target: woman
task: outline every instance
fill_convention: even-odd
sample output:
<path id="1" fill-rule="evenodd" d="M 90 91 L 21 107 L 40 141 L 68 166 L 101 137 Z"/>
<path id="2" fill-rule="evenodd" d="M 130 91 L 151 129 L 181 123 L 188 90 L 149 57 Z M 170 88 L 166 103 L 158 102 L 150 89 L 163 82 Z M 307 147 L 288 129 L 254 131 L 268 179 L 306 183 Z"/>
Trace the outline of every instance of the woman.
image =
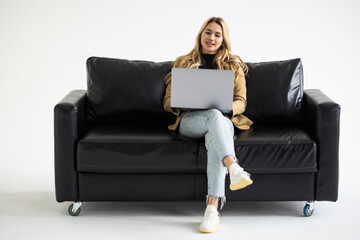
<path id="1" fill-rule="evenodd" d="M 246 107 L 246 96 L 245 75 L 248 69 L 245 63 L 238 56 L 231 54 L 231 49 L 228 29 L 225 22 L 222 18 L 212 17 L 205 22 L 198 33 L 194 49 L 188 54 L 177 58 L 172 67 L 181 68 L 202 68 L 226 70 L 233 70 L 235 74 L 233 102 L 233 111 L 231 117 L 223 115 L 219 110 L 215 109 L 183 112 L 178 109 L 172 109 L 170 106 L 171 92 L 171 72 L 165 77 L 164 81 L 167 86 L 163 104 L 165 110 L 174 113 L 177 117 L 176 122 L 168 127 L 171 130 L 179 129 L 180 134 L 193 138 L 205 137 L 205 143 L 207 151 L 207 166 L 208 194 L 206 198 L 207 205 L 204 216 L 199 228 L 200 232 L 204 232 L 208 233 L 217 231 L 219 227 L 218 201 L 221 200 L 221 209 L 225 202 L 225 177 L 228 172 L 230 176 L 230 190 L 237 190 L 252 184 L 251 176 L 239 166 L 235 155 L 233 138 L 234 134 L 234 125 L 238 128 L 244 130 L 249 129 L 253 122 L 242 115 Z"/>

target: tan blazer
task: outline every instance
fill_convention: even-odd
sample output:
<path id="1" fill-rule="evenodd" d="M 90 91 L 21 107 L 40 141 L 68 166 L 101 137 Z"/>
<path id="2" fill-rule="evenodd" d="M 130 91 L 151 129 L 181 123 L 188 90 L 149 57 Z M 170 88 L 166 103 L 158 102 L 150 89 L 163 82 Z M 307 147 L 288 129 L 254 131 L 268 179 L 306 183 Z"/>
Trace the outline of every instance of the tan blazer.
<path id="1" fill-rule="evenodd" d="M 244 73 L 241 69 L 240 72 L 236 77 L 234 84 L 233 107 L 233 112 L 232 117 L 227 116 L 233 123 L 236 127 L 242 130 L 248 130 L 253 123 L 252 121 L 242 114 L 245 111 L 247 103 L 246 96 L 246 90 L 245 77 Z M 167 127 L 171 130 L 176 130 L 179 125 L 181 119 L 186 112 L 181 111 L 178 109 L 173 109 L 170 107 L 171 93 L 171 76 L 166 83 L 167 86 L 165 95 L 163 101 L 163 106 L 165 111 L 173 113 L 177 116 L 175 123 Z"/>

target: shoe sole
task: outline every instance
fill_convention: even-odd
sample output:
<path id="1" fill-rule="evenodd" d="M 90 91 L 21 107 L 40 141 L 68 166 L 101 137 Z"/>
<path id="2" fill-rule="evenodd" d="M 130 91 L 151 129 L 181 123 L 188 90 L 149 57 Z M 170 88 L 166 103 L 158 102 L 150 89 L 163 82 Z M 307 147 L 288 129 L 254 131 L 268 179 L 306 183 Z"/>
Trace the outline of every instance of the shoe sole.
<path id="1" fill-rule="evenodd" d="M 201 229 L 199 226 L 199 231 L 202 233 L 213 233 L 218 231 L 219 229 L 220 219 L 218 223 L 218 224 L 216 228 L 217 229 L 211 230 L 205 229 Z"/>
<path id="2" fill-rule="evenodd" d="M 242 189 L 252 184 L 254 182 L 250 179 L 245 179 L 247 178 L 243 179 L 238 183 L 236 184 L 230 184 L 230 189 L 233 191 L 237 190 Z"/>

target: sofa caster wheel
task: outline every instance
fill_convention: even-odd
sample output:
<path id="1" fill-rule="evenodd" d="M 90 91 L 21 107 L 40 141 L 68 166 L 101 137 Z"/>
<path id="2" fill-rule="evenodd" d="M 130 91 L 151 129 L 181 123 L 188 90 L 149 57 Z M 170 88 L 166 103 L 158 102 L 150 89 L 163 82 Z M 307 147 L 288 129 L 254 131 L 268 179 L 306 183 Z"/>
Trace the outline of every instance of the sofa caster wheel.
<path id="1" fill-rule="evenodd" d="M 303 212 L 305 217 L 309 217 L 312 216 L 312 215 L 314 211 L 314 201 L 308 201 L 304 207 Z"/>
<path id="2" fill-rule="evenodd" d="M 70 205 L 68 209 L 68 213 L 72 216 L 78 216 L 80 214 L 81 210 L 81 208 L 82 202 L 74 202 L 74 203 Z"/>

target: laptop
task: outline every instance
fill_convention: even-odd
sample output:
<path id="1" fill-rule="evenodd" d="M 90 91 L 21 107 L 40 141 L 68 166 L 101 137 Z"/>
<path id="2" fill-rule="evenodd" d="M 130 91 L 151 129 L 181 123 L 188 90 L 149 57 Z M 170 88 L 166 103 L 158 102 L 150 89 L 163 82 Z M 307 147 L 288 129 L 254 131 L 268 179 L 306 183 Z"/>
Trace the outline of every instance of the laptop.
<path id="1" fill-rule="evenodd" d="M 184 110 L 217 109 L 224 113 L 230 113 L 232 110 L 234 82 L 234 71 L 230 70 L 199 69 L 180 68 L 172 68 L 171 93 L 171 108 L 178 108 Z"/>

